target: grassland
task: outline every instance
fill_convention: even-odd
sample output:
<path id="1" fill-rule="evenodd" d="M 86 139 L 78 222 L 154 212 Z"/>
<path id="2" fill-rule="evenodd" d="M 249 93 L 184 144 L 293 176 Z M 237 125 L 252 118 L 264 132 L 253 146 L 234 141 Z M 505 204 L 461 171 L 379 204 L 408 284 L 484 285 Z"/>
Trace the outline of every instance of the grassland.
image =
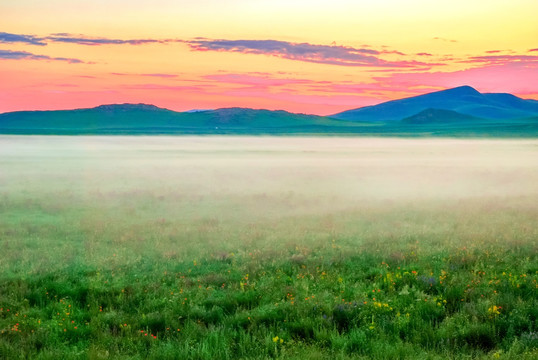
<path id="1" fill-rule="evenodd" d="M 0 359 L 236 359 L 259 358 L 319 359 L 471 358 L 534 359 L 538 356 L 538 155 L 538 140 L 488 140 L 337 138 L 194 137 L 76 137 L 0 136 Z"/>

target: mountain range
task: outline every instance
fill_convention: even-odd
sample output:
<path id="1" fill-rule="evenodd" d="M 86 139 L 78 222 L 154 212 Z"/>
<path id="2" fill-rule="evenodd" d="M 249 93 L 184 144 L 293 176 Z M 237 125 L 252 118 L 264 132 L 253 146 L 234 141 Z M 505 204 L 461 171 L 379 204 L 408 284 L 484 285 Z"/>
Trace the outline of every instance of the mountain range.
<path id="1" fill-rule="evenodd" d="M 451 110 L 462 114 L 485 118 L 506 120 L 536 116 L 538 112 L 538 100 L 525 100 L 508 93 L 481 93 L 469 86 L 459 87 L 408 98 L 391 101 L 376 105 L 346 111 L 333 115 L 334 118 L 354 121 L 358 120 L 367 121 L 383 122 L 398 121 L 406 117 L 412 116 L 429 108 Z"/>
<path id="2" fill-rule="evenodd" d="M 511 94 L 499 93 L 481 93 L 469 86 L 459 87 L 346 111 L 328 116 L 297 114 L 279 110 L 275 111 L 244 108 L 230 108 L 177 112 L 145 104 L 121 104 L 103 105 L 87 109 L 44 111 L 19 111 L 0 114 L 0 134 L 62 134 L 66 135 L 91 134 L 127 135 L 132 134 L 265 134 L 283 135 L 290 134 L 330 135 L 413 136 L 486 136 L 509 137 L 538 137 L 538 101 L 522 99 Z"/>

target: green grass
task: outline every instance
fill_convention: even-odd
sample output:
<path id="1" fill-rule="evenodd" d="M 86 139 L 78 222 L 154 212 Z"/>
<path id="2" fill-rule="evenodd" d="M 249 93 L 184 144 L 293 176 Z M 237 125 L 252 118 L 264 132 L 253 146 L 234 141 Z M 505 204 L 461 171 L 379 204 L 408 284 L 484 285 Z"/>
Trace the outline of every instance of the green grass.
<path id="1" fill-rule="evenodd" d="M 538 357 L 538 223 L 538 197 L 535 141 L 413 141 L 337 139 L 175 138 L 77 138 L 1 137 L 0 156 L 0 358 L 63 359 L 218 359 L 263 358 L 318 359 L 471 358 L 532 359 Z"/>

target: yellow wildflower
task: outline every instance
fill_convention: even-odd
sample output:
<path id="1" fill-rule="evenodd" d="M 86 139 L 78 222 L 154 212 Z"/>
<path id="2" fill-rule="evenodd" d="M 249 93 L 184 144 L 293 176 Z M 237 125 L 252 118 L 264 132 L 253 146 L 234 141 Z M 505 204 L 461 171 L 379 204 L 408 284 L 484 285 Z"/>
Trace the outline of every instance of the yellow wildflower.
<path id="1" fill-rule="evenodd" d="M 500 311 L 501 307 L 495 305 L 488 308 L 488 313 L 493 316 L 495 316 L 500 315 Z"/>

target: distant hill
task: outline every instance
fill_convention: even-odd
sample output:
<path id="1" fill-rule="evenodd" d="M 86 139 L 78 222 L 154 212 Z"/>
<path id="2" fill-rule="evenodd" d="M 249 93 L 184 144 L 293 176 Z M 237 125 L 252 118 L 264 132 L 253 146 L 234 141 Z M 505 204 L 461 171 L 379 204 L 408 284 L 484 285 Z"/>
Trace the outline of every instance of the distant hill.
<path id="1" fill-rule="evenodd" d="M 245 108 L 227 108 L 189 112 L 177 112 L 145 104 L 113 104 L 98 106 L 94 108 L 84 109 L 49 111 L 27 111 L 13 112 L 0 114 L 0 133 L 25 134 L 180 134 L 233 133 L 237 134 L 246 133 L 260 134 L 285 133 L 317 133 L 348 132 L 345 128 L 355 128 L 361 125 L 313 115 L 297 114 L 281 111 L 258 110 Z"/>
<path id="2" fill-rule="evenodd" d="M 411 124 L 438 124 L 449 123 L 464 122 L 472 124 L 474 122 L 480 121 L 484 119 L 473 116 L 460 113 L 455 111 L 431 108 L 429 108 L 414 115 L 401 119 L 402 123 Z"/>
<path id="3" fill-rule="evenodd" d="M 352 121 L 385 122 L 399 121 L 404 118 L 412 116 L 430 108 L 455 111 L 462 114 L 483 118 L 498 119 L 517 119 L 538 116 L 538 102 L 534 100 L 525 100 L 510 94 L 498 93 L 481 93 L 468 85 L 413 97 L 390 101 L 376 105 L 346 111 L 329 116 L 336 119 Z"/>
<path id="4" fill-rule="evenodd" d="M 267 110 L 258 110 L 246 108 L 222 108 L 220 109 L 194 112 L 189 114 L 181 113 L 183 123 L 188 123 L 193 126 L 197 126 L 203 124 L 209 127 L 232 128 L 269 128 L 317 126 L 339 127 L 349 125 L 348 123 L 325 117 L 310 115 L 290 113 L 282 110 L 273 111 Z"/>
<path id="5" fill-rule="evenodd" d="M 464 86 L 451 89 L 347 111 L 328 117 L 292 113 L 284 111 L 275 111 L 244 108 L 228 108 L 177 112 L 145 104 L 110 104 L 87 109 L 48 111 L 20 111 L 0 114 L 0 134 L 46 134 L 69 135 L 96 134 L 109 135 L 143 135 L 162 134 L 179 135 L 183 134 L 322 135 L 409 136 L 457 136 L 538 137 L 538 101 L 521 99 L 510 94 L 482 94 L 470 87 Z"/>

